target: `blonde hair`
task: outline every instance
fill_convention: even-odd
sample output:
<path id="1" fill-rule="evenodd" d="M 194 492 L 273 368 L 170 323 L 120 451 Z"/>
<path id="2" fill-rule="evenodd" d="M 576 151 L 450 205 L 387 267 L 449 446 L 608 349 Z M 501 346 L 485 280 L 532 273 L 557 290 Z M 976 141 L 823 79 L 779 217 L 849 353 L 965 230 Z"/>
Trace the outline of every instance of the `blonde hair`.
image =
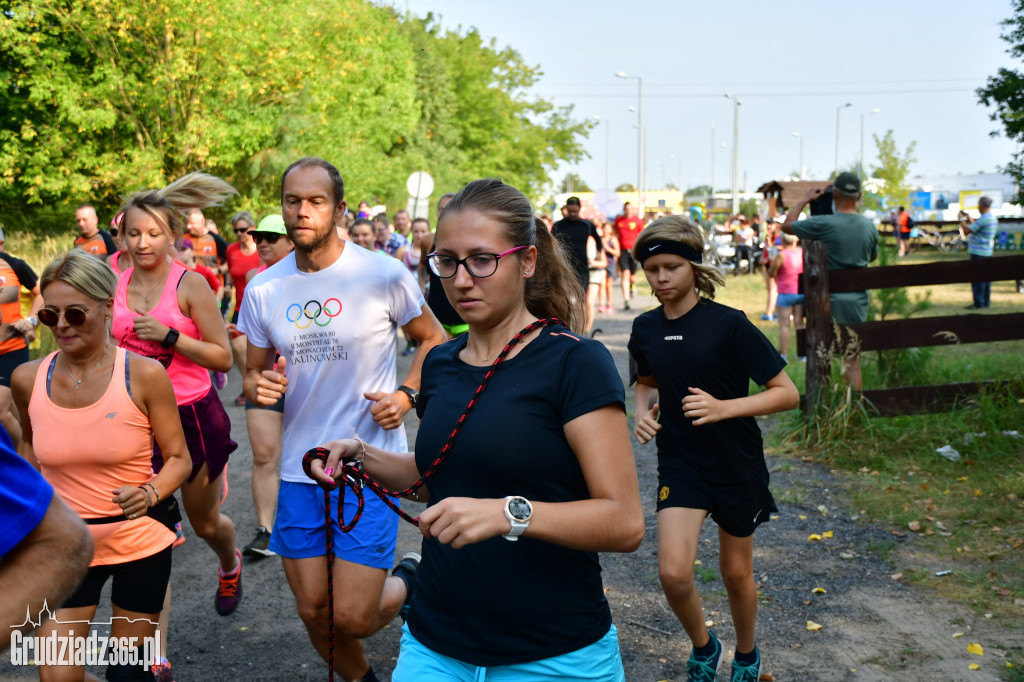
<path id="1" fill-rule="evenodd" d="M 525 279 L 524 301 L 528 311 L 537 318 L 558 317 L 575 333 L 582 332 L 585 322 L 585 293 L 572 269 L 560 243 L 552 236 L 545 225 L 535 216 L 528 200 L 520 191 L 496 178 L 488 178 L 471 182 L 454 195 L 438 218 L 438 228 L 448 215 L 467 209 L 474 209 L 500 223 L 504 229 L 504 237 L 513 245 L 534 245 L 537 249 L 537 261 L 533 276 Z"/>
<path id="2" fill-rule="evenodd" d="M 633 249 L 632 255 L 639 263 L 639 255 L 644 249 L 646 244 L 655 241 L 676 241 L 681 242 L 695 249 L 701 254 L 705 253 L 706 244 L 702 228 L 688 217 L 677 215 L 666 215 L 651 222 L 639 235 Z M 690 261 L 694 273 L 695 287 L 699 296 L 714 300 L 716 286 L 725 286 L 726 280 L 724 272 L 718 266 L 705 263 L 697 263 Z"/>
<path id="3" fill-rule="evenodd" d="M 83 250 L 76 248 L 65 254 L 56 258 L 46 266 L 40 278 L 39 291 L 43 292 L 49 284 L 59 280 L 68 284 L 78 291 L 97 301 L 105 301 L 116 296 L 117 278 L 112 269 L 99 259 Z"/>
<path id="4" fill-rule="evenodd" d="M 233 186 L 221 178 L 200 172 L 192 172 L 172 182 L 161 190 L 141 190 L 130 195 L 121 207 L 120 212 L 126 213 L 131 208 L 137 208 L 145 211 L 175 239 L 182 235 L 182 217 L 194 210 L 220 205 L 230 197 L 239 193 Z"/>

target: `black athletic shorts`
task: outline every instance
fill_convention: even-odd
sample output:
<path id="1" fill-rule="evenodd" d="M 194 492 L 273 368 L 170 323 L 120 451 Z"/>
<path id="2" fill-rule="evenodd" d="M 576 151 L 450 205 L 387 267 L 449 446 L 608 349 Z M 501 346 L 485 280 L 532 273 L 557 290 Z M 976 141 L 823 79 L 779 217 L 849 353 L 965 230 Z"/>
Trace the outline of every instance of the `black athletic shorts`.
<path id="1" fill-rule="evenodd" d="M 726 484 L 710 483 L 703 480 L 688 467 L 675 465 L 667 465 L 659 461 L 659 481 L 656 506 L 658 512 L 665 508 L 678 507 L 706 510 L 720 528 L 730 535 L 740 538 L 750 536 L 759 524 L 770 521 L 770 514 L 779 511 L 769 489 L 769 476 L 766 471 L 746 481 Z"/>
<path id="2" fill-rule="evenodd" d="M 618 259 L 619 272 L 623 272 L 628 269 L 633 274 L 635 274 L 639 266 L 639 265 L 633 258 L 630 250 L 623 249 Z"/>
<path id="3" fill-rule="evenodd" d="M 63 604 L 62 609 L 99 605 L 101 592 L 108 578 L 113 577 L 111 602 L 123 610 L 154 615 L 162 610 L 172 565 L 171 550 L 170 546 L 148 557 L 120 564 L 90 566 L 85 578 L 71 597 Z"/>
<path id="4" fill-rule="evenodd" d="M 14 350 L 0 355 L 0 385 L 10 388 L 13 371 L 20 365 L 29 361 L 30 357 L 28 347 L 20 349 Z"/>

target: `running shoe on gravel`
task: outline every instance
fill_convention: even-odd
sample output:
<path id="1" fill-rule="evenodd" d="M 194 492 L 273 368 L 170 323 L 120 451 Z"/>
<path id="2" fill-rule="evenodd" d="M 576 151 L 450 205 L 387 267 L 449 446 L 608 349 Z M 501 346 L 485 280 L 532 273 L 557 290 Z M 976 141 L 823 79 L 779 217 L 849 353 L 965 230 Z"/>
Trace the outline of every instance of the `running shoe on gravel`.
<path id="1" fill-rule="evenodd" d="M 243 555 L 258 558 L 276 556 L 276 553 L 269 549 L 270 533 L 263 525 L 256 528 L 256 535 L 252 541 L 243 548 Z"/>
<path id="2" fill-rule="evenodd" d="M 237 570 L 231 575 L 225 576 L 218 565 L 219 584 L 215 599 L 215 607 L 218 614 L 224 616 L 230 615 L 236 610 L 242 598 L 242 552 L 236 548 Z"/>
<path id="3" fill-rule="evenodd" d="M 686 665 L 687 675 L 687 682 L 718 682 L 718 670 L 721 664 L 723 653 L 722 645 L 713 632 L 709 631 L 710 640 L 715 646 L 715 652 L 710 656 L 705 657 L 695 655 L 692 651 Z"/>
<path id="4" fill-rule="evenodd" d="M 761 671 L 761 660 L 759 651 L 756 646 L 754 650 L 755 662 L 749 663 L 734 660 L 732 665 L 731 682 L 759 682 Z"/>

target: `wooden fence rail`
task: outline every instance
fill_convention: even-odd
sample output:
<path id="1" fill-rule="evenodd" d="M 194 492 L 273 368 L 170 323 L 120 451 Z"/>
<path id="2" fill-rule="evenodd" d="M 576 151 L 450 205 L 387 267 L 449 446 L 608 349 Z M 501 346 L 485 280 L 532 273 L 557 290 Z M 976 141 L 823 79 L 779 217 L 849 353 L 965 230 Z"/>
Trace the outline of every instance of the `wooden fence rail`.
<path id="1" fill-rule="evenodd" d="M 797 352 L 807 356 L 805 403 L 808 413 L 812 413 L 818 397 L 829 380 L 831 369 L 823 351 L 833 347 L 834 333 L 830 311 L 830 293 L 902 287 L 1024 279 L 1024 255 L 1005 256 L 950 262 L 878 267 L 855 270 L 827 271 L 827 247 L 821 242 L 809 240 L 804 243 L 804 271 L 802 278 L 807 320 L 806 329 L 797 332 Z M 1000 314 L 975 314 L 866 322 L 840 327 L 840 348 L 855 337 L 859 340 L 861 351 L 991 342 L 1024 339 L 1024 312 Z M 997 386 L 1000 382 L 973 382 L 930 386 L 909 386 L 865 391 L 862 395 L 873 404 L 880 416 L 941 411 L 986 387 Z"/>

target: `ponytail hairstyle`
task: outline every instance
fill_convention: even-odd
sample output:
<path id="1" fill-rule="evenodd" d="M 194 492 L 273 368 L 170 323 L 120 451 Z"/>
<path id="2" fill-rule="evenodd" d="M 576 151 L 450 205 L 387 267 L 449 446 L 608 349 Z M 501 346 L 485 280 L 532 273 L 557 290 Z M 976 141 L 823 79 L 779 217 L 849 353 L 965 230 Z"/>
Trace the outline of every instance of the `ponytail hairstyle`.
<path id="1" fill-rule="evenodd" d="M 668 240 L 681 242 L 691 247 L 701 254 L 706 253 L 706 244 L 702 228 L 689 217 L 677 215 L 667 215 L 652 222 L 639 234 L 631 255 L 639 262 L 639 254 L 645 250 L 645 245 L 651 242 Z M 699 296 L 709 299 L 714 299 L 716 286 L 725 286 L 726 280 L 725 275 L 721 268 L 714 264 L 689 262 L 694 272 L 695 288 Z"/>
<path id="2" fill-rule="evenodd" d="M 126 213 L 131 208 L 136 208 L 146 211 L 167 231 L 173 241 L 183 234 L 183 217 L 187 211 L 220 205 L 231 196 L 238 194 L 237 190 L 223 179 L 201 172 L 193 172 L 176 180 L 160 190 L 141 190 L 130 195 L 121 207 L 119 212 Z"/>
<path id="3" fill-rule="evenodd" d="M 438 225 L 450 214 L 469 209 L 476 210 L 504 226 L 504 237 L 514 245 L 534 245 L 537 249 L 536 270 L 524 282 L 524 301 L 528 311 L 537 318 L 558 317 L 573 331 L 580 334 L 585 324 L 585 294 L 561 246 L 552 236 L 544 224 L 536 217 L 528 200 L 520 191 L 496 178 L 488 178 L 474 181 L 465 186 L 453 197 L 439 216 Z"/>

